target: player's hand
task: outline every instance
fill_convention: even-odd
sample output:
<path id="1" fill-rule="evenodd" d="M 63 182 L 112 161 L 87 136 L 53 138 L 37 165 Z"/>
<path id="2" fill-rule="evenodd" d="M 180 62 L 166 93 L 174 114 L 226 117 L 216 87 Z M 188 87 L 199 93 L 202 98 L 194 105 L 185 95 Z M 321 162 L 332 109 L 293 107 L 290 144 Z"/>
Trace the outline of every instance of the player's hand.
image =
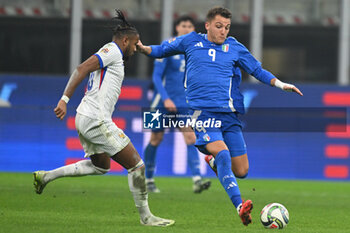
<path id="1" fill-rule="evenodd" d="M 303 96 L 303 94 L 298 88 L 291 84 L 286 84 L 288 83 L 284 84 L 283 89 L 283 90 L 291 92 L 294 92 L 300 95 L 301 96 Z"/>
<path id="2" fill-rule="evenodd" d="M 298 88 L 291 84 L 285 83 L 281 81 L 276 78 L 275 78 L 271 80 L 271 85 L 274 86 L 275 86 L 285 91 L 294 92 L 300 95 L 301 96 L 303 96 L 303 94 Z"/>
<path id="3" fill-rule="evenodd" d="M 59 101 L 55 109 L 54 110 L 55 113 L 57 118 L 60 118 L 58 119 L 63 120 L 67 112 L 67 105 L 63 100 L 59 100 Z"/>
<path id="4" fill-rule="evenodd" d="M 151 49 L 149 46 L 144 46 L 141 41 L 140 39 L 136 45 L 137 51 L 143 53 L 147 55 L 151 53 L 152 50 Z"/>
<path id="5" fill-rule="evenodd" d="M 177 110 L 176 106 L 172 100 L 168 98 L 168 100 L 167 98 L 164 102 L 164 107 L 170 112 L 177 112 Z"/>
<path id="6" fill-rule="evenodd" d="M 141 41 L 140 39 L 136 45 L 137 51 L 139 52 L 143 52 L 144 50 L 144 46 Z"/>

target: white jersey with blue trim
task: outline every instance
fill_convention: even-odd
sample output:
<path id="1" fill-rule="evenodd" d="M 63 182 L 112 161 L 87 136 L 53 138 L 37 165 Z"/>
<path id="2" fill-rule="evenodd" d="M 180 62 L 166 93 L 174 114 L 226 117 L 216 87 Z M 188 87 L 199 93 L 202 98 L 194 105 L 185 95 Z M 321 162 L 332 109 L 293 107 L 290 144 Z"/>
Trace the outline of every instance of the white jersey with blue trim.
<path id="1" fill-rule="evenodd" d="M 77 112 L 91 118 L 106 121 L 111 121 L 113 112 L 121 91 L 121 88 L 124 77 L 124 69 L 123 54 L 118 45 L 114 42 L 110 42 L 102 47 L 95 55 L 99 59 L 100 69 L 90 73 L 85 95 L 77 109 Z"/>

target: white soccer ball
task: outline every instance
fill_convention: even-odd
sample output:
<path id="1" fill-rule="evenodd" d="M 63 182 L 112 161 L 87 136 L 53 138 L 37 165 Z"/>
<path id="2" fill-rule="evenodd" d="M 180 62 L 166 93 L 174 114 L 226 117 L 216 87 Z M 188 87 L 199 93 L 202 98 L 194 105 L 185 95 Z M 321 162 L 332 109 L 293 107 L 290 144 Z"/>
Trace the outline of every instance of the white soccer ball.
<path id="1" fill-rule="evenodd" d="M 261 222 L 265 228 L 272 229 L 282 229 L 286 227 L 289 221 L 289 215 L 288 211 L 282 204 L 276 203 L 270 203 L 263 208 L 261 212 L 260 217 Z"/>

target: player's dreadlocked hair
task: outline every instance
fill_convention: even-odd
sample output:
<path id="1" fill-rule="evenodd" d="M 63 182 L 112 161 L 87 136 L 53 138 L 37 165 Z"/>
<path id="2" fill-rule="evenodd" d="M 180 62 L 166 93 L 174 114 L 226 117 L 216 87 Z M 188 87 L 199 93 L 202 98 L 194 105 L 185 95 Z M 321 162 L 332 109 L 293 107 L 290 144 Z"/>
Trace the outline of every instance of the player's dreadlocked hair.
<path id="1" fill-rule="evenodd" d="M 124 15 L 121 10 L 117 9 L 116 10 L 116 17 L 114 17 L 113 16 L 112 21 L 114 25 L 112 26 L 113 36 L 114 36 L 118 39 L 120 39 L 124 37 L 125 35 L 129 35 L 132 34 L 137 35 L 139 34 L 136 28 L 128 22 L 127 21 L 124 16 Z"/>

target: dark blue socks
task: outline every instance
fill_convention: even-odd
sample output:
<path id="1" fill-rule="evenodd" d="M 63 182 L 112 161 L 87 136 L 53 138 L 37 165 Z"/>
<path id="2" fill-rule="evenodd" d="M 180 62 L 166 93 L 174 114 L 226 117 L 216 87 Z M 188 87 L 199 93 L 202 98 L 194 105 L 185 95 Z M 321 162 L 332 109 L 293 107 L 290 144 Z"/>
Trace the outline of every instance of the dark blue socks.
<path id="1" fill-rule="evenodd" d="M 218 178 L 232 202 L 236 208 L 242 203 L 242 201 L 239 188 L 234 175 L 231 169 L 231 159 L 230 154 L 228 150 L 222 150 L 217 154 L 215 158 L 217 169 Z"/>
<path id="2" fill-rule="evenodd" d="M 187 162 L 191 172 L 192 176 L 200 176 L 200 165 L 198 153 L 196 147 L 193 145 L 187 145 Z"/>
<path id="3" fill-rule="evenodd" d="M 157 147 L 158 146 L 154 146 L 149 143 L 145 149 L 144 154 L 145 171 L 145 175 L 147 179 L 149 179 L 153 178 L 155 167 L 155 163 Z"/>

